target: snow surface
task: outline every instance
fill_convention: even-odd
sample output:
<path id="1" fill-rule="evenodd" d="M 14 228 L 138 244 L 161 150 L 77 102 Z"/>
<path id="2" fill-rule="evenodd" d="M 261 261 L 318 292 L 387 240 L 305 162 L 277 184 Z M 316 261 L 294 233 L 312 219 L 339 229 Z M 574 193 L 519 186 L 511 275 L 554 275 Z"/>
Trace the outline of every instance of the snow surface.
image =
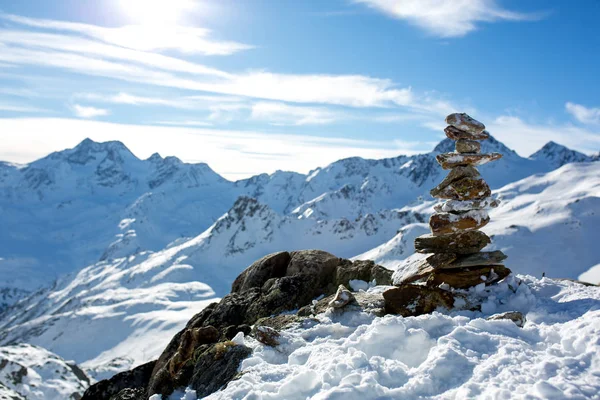
<path id="1" fill-rule="evenodd" d="M 382 318 L 356 311 L 348 312 L 329 311 L 317 316 L 318 321 L 307 321 L 303 325 L 285 330 L 280 338 L 281 345 L 273 349 L 247 337 L 244 342 L 254 353 L 241 364 L 241 378 L 232 382 L 223 390 L 205 398 L 214 400 L 219 399 L 353 400 L 376 399 L 454 399 L 477 398 L 502 399 L 596 399 L 600 390 L 600 288 L 584 286 L 576 283 L 528 276 L 511 276 L 499 285 L 482 290 L 471 290 L 470 295 L 482 298 L 484 312 L 469 311 L 433 314 L 406 318 L 389 315 Z M 508 320 L 486 321 L 486 316 L 505 311 L 521 311 L 528 319 L 523 329 Z M 188 391 L 188 398 L 176 393 L 171 399 L 195 399 Z M 370 291 L 382 291 L 383 287 L 374 287 Z"/>

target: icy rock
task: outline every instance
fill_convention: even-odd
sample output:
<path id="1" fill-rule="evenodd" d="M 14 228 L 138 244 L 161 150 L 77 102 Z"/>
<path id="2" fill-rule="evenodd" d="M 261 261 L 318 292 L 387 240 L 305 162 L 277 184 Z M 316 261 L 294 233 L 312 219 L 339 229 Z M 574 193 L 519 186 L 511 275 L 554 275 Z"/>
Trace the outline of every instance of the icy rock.
<path id="1" fill-rule="evenodd" d="M 517 326 L 522 328 L 525 324 L 526 322 L 526 318 L 521 312 L 515 311 L 511 311 L 513 312 L 507 312 L 493 315 L 487 318 L 487 320 L 510 320 L 514 322 Z"/>
<path id="2" fill-rule="evenodd" d="M 472 134 L 478 134 L 485 130 L 485 125 L 482 123 L 474 119 L 465 113 L 454 113 L 447 116 L 445 120 L 446 123 L 456 128 Z"/>
<path id="3" fill-rule="evenodd" d="M 447 213 L 437 213 L 431 216 L 429 223 L 431 230 L 434 235 L 453 233 L 458 231 L 473 230 L 479 229 L 487 225 L 490 219 L 486 211 L 482 210 L 474 210 L 459 214 Z"/>
<path id="4" fill-rule="evenodd" d="M 438 204 L 434 206 L 435 211 L 440 212 L 460 212 L 472 210 L 480 210 L 492 208 L 496 208 L 500 204 L 500 200 L 496 199 L 489 199 L 475 200 L 467 200 L 463 201 L 459 200 L 448 200 L 442 203 Z"/>
<path id="5" fill-rule="evenodd" d="M 428 286 L 436 287 L 445 283 L 456 289 L 467 289 L 482 284 L 486 286 L 496 283 L 508 276 L 512 272 L 503 265 L 488 266 L 474 267 L 455 269 L 439 269 L 434 271 L 429 277 L 427 281 Z"/>
<path id="6" fill-rule="evenodd" d="M 354 301 L 346 306 L 342 309 L 344 312 L 349 311 L 354 311 L 358 310 L 378 316 L 382 316 L 385 314 L 384 309 L 384 301 L 382 293 L 364 292 L 356 292 L 358 293 L 353 293 Z M 329 296 L 319 301 L 312 306 L 301 309 L 298 314 L 307 316 L 320 314 L 326 311 L 330 308 L 330 303 L 333 299 L 333 296 Z"/>
<path id="7" fill-rule="evenodd" d="M 463 139 L 470 140 L 485 140 L 490 138 L 490 134 L 485 130 L 477 134 L 469 133 L 453 126 L 449 126 L 444 129 L 444 131 L 447 137 L 452 140 L 459 140 Z"/>
<path id="8" fill-rule="evenodd" d="M 435 235 L 429 234 L 420 236 L 415 239 L 415 248 L 418 253 L 446 253 L 469 254 L 478 252 L 491 242 L 490 238 L 483 232 L 475 230 L 439 235 Z"/>
<path id="9" fill-rule="evenodd" d="M 480 252 L 472 254 L 464 255 L 460 256 L 454 261 L 448 264 L 442 266 L 439 268 L 448 269 L 461 268 L 478 266 L 497 265 L 503 262 L 507 257 L 502 251 L 495 251 L 491 252 Z"/>
<path id="10" fill-rule="evenodd" d="M 405 284 L 398 287 L 386 290 L 383 294 L 385 305 L 385 312 L 388 314 L 398 314 L 404 317 L 412 316 L 416 316 L 433 312 L 439 308 L 452 309 L 455 299 L 451 292 L 443 290 L 437 287 L 429 287 L 421 285 Z"/>
<path id="11" fill-rule="evenodd" d="M 460 166 L 468 165 L 477 166 L 483 165 L 502 158 L 502 154 L 498 153 L 473 154 L 447 153 L 437 154 L 436 159 L 443 169 L 451 169 Z"/>
<path id="12" fill-rule="evenodd" d="M 352 293 L 343 285 L 339 285 L 338 289 L 333 299 L 330 301 L 329 306 L 335 309 L 342 308 L 351 303 L 356 301 Z"/>
<path id="13" fill-rule="evenodd" d="M 466 139 L 460 139 L 456 141 L 456 152 L 461 153 L 479 153 L 481 149 L 481 144 L 477 141 Z"/>

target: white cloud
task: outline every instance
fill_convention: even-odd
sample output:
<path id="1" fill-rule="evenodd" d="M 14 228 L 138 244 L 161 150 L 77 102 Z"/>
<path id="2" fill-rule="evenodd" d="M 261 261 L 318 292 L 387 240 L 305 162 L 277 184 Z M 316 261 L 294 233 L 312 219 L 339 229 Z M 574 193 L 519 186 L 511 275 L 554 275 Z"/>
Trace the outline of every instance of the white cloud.
<path id="1" fill-rule="evenodd" d="M 33 107 L 17 105 L 9 104 L 0 104 L 0 111 L 14 112 L 21 113 L 44 113 L 49 112 L 49 110 Z"/>
<path id="2" fill-rule="evenodd" d="M 101 116 L 106 116 L 110 114 L 109 110 L 88 106 L 84 106 L 77 104 L 72 105 L 72 109 L 75 115 L 81 118 L 93 118 Z"/>
<path id="3" fill-rule="evenodd" d="M 441 37 L 461 37 L 475 30 L 479 22 L 514 21 L 534 20 L 541 18 L 541 14 L 525 14 L 507 10 L 499 6 L 495 0 L 354 0 L 355 2 L 364 4 L 397 19 L 405 20 L 421 28 L 434 35 Z"/>
<path id="4" fill-rule="evenodd" d="M 75 33 L 99 40 L 103 42 L 131 49 L 144 51 L 176 50 L 186 53 L 195 53 L 207 55 L 229 55 L 243 50 L 252 49 L 250 45 L 228 41 L 218 41 L 209 38 L 210 30 L 203 28 L 172 25 L 163 26 L 156 24 L 150 26 L 138 25 L 110 28 L 87 24 L 53 20 L 28 18 L 15 15 L 0 14 L 0 17 L 15 23 L 31 27 Z"/>
<path id="5" fill-rule="evenodd" d="M 588 153 L 597 152 L 600 147 L 600 131 L 596 131 L 582 128 L 566 124 L 534 124 L 526 122 L 517 117 L 509 116 L 500 116 L 491 123 L 486 124 L 488 130 L 499 140 L 522 155 L 528 156 L 538 150 L 549 141 L 553 141 L 573 149 Z"/>
<path id="6" fill-rule="evenodd" d="M 318 166 L 324 166 L 345 157 L 360 156 L 367 158 L 380 158 L 417 153 L 418 144 L 393 141 L 358 140 L 299 135 L 267 134 L 261 132 L 139 125 L 129 125 L 86 120 L 67 119 L 7 118 L 0 120 L 0 160 L 22 163 L 30 162 L 51 152 L 74 146 L 87 137 L 97 141 L 120 140 L 140 158 L 147 158 L 159 149 L 162 156 L 174 155 L 188 162 L 206 162 L 217 172 L 229 178 L 247 177 L 258 173 L 284 170 L 306 172 Z M 47 132 L 61 132 L 51 135 Z"/>
<path id="7" fill-rule="evenodd" d="M 574 116 L 579 122 L 586 124 L 600 124 L 600 108 L 588 108 L 582 105 L 577 104 L 569 102 L 567 102 L 565 106 L 567 112 Z"/>
<path id="8" fill-rule="evenodd" d="M 266 121 L 271 124 L 276 125 L 315 125 L 332 123 L 344 117 L 344 113 L 337 113 L 323 108 L 291 106 L 283 103 L 265 102 L 258 102 L 252 106 L 251 118 L 255 120 Z"/>

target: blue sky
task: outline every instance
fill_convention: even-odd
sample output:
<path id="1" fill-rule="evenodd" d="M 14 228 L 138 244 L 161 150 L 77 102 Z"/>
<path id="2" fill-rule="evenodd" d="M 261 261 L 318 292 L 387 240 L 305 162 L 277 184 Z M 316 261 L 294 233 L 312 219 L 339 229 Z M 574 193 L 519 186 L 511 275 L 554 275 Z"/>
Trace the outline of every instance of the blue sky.
<path id="1" fill-rule="evenodd" d="M 526 157 L 550 140 L 587 153 L 600 150 L 600 26 L 600 0 L 561 1 L 473 0 L 98 0 L 90 3 L 77 0 L 0 1 L 0 159 L 23 163 L 77 143 L 88 136 L 95 140 L 121 140 L 142 159 L 155 152 L 208 163 L 218 172 L 232 179 L 282 169 L 304 172 L 343 157 L 358 156 L 374 158 L 429 151 L 443 137 L 444 115 L 464 110 L 485 123 L 492 134 Z"/>

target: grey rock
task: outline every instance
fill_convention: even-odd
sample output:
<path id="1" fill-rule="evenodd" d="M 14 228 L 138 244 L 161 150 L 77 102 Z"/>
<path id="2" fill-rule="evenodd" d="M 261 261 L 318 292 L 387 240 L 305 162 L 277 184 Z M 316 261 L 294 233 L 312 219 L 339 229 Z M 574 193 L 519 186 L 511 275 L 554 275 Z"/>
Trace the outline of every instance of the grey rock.
<path id="1" fill-rule="evenodd" d="M 454 113 L 447 116 L 445 120 L 446 123 L 456 128 L 472 134 L 478 134 L 485 130 L 485 125 L 482 123 L 474 119 L 465 113 Z"/>
<path id="2" fill-rule="evenodd" d="M 501 251 L 494 251 L 492 252 L 480 252 L 472 254 L 464 255 L 460 256 L 454 261 L 441 267 L 441 268 L 446 269 L 461 268 L 479 266 L 495 265 L 500 264 L 508 257 Z"/>
<path id="3" fill-rule="evenodd" d="M 356 301 L 352 293 L 343 285 L 339 285 L 338 289 L 332 300 L 330 301 L 329 306 L 336 309 L 342 308 L 351 303 L 356 302 Z"/>
<path id="4" fill-rule="evenodd" d="M 515 311 L 511 311 L 513 312 L 507 312 L 499 314 L 495 314 L 487 318 L 487 320 L 510 320 L 514 322 L 517 326 L 522 328 L 525 325 L 526 321 L 526 317 L 521 312 Z"/>
<path id="5" fill-rule="evenodd" d="M 457 259 L 457 255 L 452 253 L 438 253 L 417 261 L 413 264 L 409 264 L 405 266 L 405 270 L 411 271 L 413 272 L 401 275 L 396 274 L 393 284 L 397 286 L 415 282 L 425 278 L 432 274 L 436 269 L 441 268 Z"/>
<path id="6" fill-rule="evenodd" d="M 415 248 L 418 253 L 444 253 L 467 254 L 478 252 L 491 242 L 490 238 L 483 232 L 475 230 L 458 232 L 442 235 L 435 235 L 429 234 L 420 236 L 415 239 Z"/>
<path id="7" fill-rule="evenodd" d="M 142 365 L 130 371 L 127 371 L 120 373 L 109 379 L 101 381 L 89 387 L 85 392 L 81 400 L 105 400 L 117 395 L 125 389 L 133 389 L 142 388 L 145 390 L 148 384 L 154 367 L 157 361 L 153 361 Z"/>
<path id="8" fill-rule="evenodd" d="M 481 149 L 481 145 L 478 141 L 466 139 L 459 139 L 456 143 L 456 152 L 461 153 L 479 153 Z"/>

